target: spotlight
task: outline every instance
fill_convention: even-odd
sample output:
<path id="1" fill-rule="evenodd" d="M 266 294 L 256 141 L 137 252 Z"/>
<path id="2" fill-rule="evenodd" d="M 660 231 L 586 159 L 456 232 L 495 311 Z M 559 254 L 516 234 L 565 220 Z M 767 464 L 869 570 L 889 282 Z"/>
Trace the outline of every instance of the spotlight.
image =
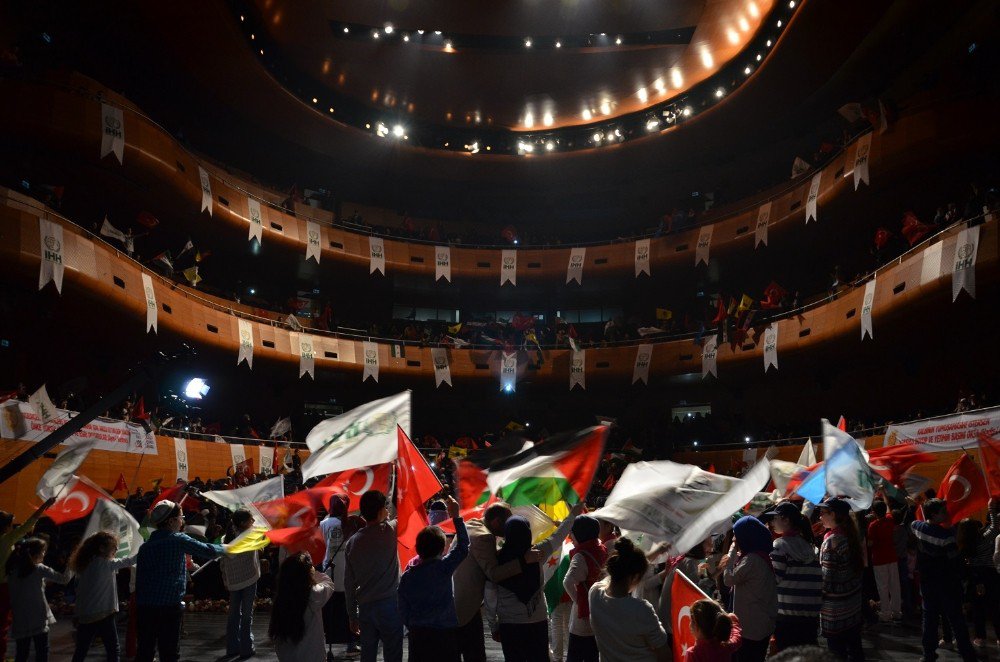
<path id="1" fill-rule="evenodd" d="M 617 37 L 615 41 L 616 45 L 621 45 L 623 40 L 622 40 L 621 36 Z"/>
<path id="2" fill-rule="evenodd" d="M 609 115 L 611 112 L 611 106 L 608 100 L 604 100 L 600 106 L 600 110 L 603 115 Z"/>
<path id="3" fill-rule="evenodd" d="M 392 34 L 394 30 L 393 26 L 389 23 L 386 23 L 384 27 L 384 31 L 386 35 L 388 35 Z"/>
<path id="4" fill-rule="evenodd" d="M 513 385 L 509 384 L 504 384 L 503 391 L 508 394 L 513 393 L 514 390 Z"/>
<path id="5" fill-rule="evenodd" d="M 595 143 L 599 143 L 601 142 L 603 138 L 603 134 L 600 132 L 596 132 L 592 137 L 592 138 Z"/>
<path id="6" fill-rule="evenodd" d="M 418 29 L 417 32 L 419 35 L 423 35 L 425 31 L 422 29 Z"/>
<path id="7" fill-rule="evenodd" d="M 377 31 L 373 31 L 373 39 L 378 40 L 380 37 L 380 32 L 376 30 Z"/>
<path id="8" fill-rule="evenodd" d="M 561 48 L 562 46 L 561 41 L 557 40 L 555 43 L 555 48 Z"/>
<path id="9" fill-rule="evenodd" d="M 648 93 L 646 88 L 641 88 L 636 92 L 637 96 L 641 102 L 645 103 L 648 98 Z"/>
<path id="10" fill-rule="evenodd" d="M 582 112 L 582 118 L 587 121 L 591 120 L 592 118 L 592 112 L 588 109 L 584 109 Z"/>
<path id="11" fill-rule="evenodd" d="M 715 93 L 716 98 L 720 98 L 725 95 L 725 90 L 722 88 L 718 88 Z"/>
<path id="12" fill-rule="evenodd" d="M 405 42 L 409 42 L 410 40 L 410 36 L 404 34 L 403 37 L 403 41 Z"/>
<path id="13" fill-rule="evenodd" d="M 696 440 L 694 441 L 693 442 L 693 446 L 697 447 L 699 444 L 700 443 Z"/>
<path id="14" fill-rule="evenodd" d="M 398 138 L 404 135 L 405 131 L 403 126 L 398 124 L 393 127 L 392 131 L 394 136 Z"/>
<path id="15" fill-rule="evenodd" d="M 548 127 L 553 125 L 554 120 L 553 116 L 551 112 L 546 112 L 543 116 L 543 124 Z"/>
<path id="16" fill-rule="evenodd" d="M 524 42 L 524 46 L 527 48 L 531 48 L 533 43 L 531 39 L 532 38 L 526 38 Z"/>
<path id="17" fill-rule="evenodd" d="M 693 110 L 689 107 L 685 107 L 683 111 L 683 115 L 687 117 L 691 115 Z"/>
<path id="18" fill-rule="evenodd" d="M 761 54 L 757 54 L 756 57 L 756 61 L 760 62 L 762 60 L 762 56 Z"/>
<path id="19" fill-rule="evenodd" d="M 782 27 L 783 23 L 781 20 L 778 20 L 776 24 L 777 27 L 780 28 Z"/>
<path id="20" fill-rule="evenodd" d="M 314 103 L 315 104 L 319 102 L 318 101 L 316 97 L 312 98 L 312 103 Z"/>
<path id="21" fill-rule="evenodd" d="M 657 130 L 660 124 L 660 120 L 655 118 L 647 120 L 646 126 L 646 130 L 650 132 Z"/>
<path id="22" fill-rule="evenodd" d="M 749 75 L 750 74 L 752 70 L 750 66 L 746 66 L 748 67 L 745 67 L 744 72 L 745 75 Z"/>
<path id="23" fill-rule="evenodd" d="M 746 436 L 745 435 L 744 440 L 746 443 L 750 443 L 751 439 L 750 436 Z"/>
<path id="24" fill-rule="evenodd" d="M 548 141 L 545 146 L 547 151 L 553 151 L 555 147 L 555 146 L 554 142 L 550 141 Z"/>
<path id="25" fill-rule="evenodd" d="M 343 33 L 348 34 L 350 30 L 349 31 L 349 27 L 345 26 L 343 28 Z"/>
<path id="26" fill-rule="evenodd" d="M 189 399 L 201 399 L 208 394 L 210 388 L 203 378 L 196 378 L 189 379 L 184 388 L 184 396 Z"/>

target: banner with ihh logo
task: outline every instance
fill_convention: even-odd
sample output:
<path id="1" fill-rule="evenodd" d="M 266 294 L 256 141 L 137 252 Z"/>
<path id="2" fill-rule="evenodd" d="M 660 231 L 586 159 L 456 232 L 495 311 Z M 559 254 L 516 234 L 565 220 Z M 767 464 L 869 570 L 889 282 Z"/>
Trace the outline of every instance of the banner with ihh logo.
<path id="1" fill-rule="evenodd" d="M 862 304 L 861 315 L 861 338 L 863 341 L 866 335 L 873 340 L 873 331 L 872 316 L 874 300 L 876 289 L 876 279 L 872 277 L 872 280 L 868 281 L 865 286 Z"/>
<path id="2" fill-rule="evenodd" d="M 450 246 L 437 246 L 434 248 L 435 254 L 435 282 L 443 278 L 450 283 L 451 279 Z"/>
<path id="3" fill-rule="evenodd" d="M 158 312 L 156 299 L 150 274 L 142 273 L 141 276 L 146 305 L 146 331 L 152 330 L 154 333 L 158 333 L 157 322 L 158 324 Z"/>
<path id="4" fill-rule="evenodd" d="M 648 384 L 649 372 L 653 348 L 653 344 L 640 344 L 637 349 L 633 370 L 632 385 L 641 380 L 644 384 Z"/>
<path id="5" fill-rule="evenodd" d="M 120 164 L 123 164 L 123 155 L 125 140 L 123 113 L 122 109 L 102 102 L 102 114 L 101 121 L 102 137 L 100 158 L 102 159 L 110 153 L 114 153 Z"/>
<path id="6" fill-rule="evenodd" d="M 635 241 L 635 252 L 634 256 L 635 270 L 635 277 L 638 277 L 642 272 L 649 276 L 651 275 L 650 262 L 650 241 L 648 238 Z"/>
<path id="7" fill-rule="evenodd" d="M 860 183 L 870 184 L 869 177 L 869 167 L 872 133 L 870 132 L 859 138 L 856 144 L 856 149 L 853 172 L 853 178 L 855 191 L 859 188 Z"/>
<path id="8" fill-rule="evenodd" d="M 314 337 L 308 334 L 293 333 L 293 342 L 296 342 L 299 350 L 300 362 L 300 378 L 307 374 L 313 379 L 315 379 L 315 350 Z"/>
<path id="9" fill-rule="evenodd" d="M 51 280 L 55 285 L 57 290 L 61 295 L 64 271 L 63 228 L 58 224 L 40 217 L 39 222 L 40 248 L 40 258 L 39 290 L 43 289 Z"/>
<path id="10" fill-rule="evenodd" d="M 363 341 L 363 383 L 370 377 L 377 383 L 379 380 L 379 357 L 378 346 L 376 342 Z"/>
<path id="11" fill-rule="evenodd" d="M 501 259 L 501 263 L 500 286 L 502 287 L 505 283 L 509 282 L 516 287 L 517 254 L 517 250 L 502 250 Z"/>
<path id="12" fill-rule="evenodd" d="M 370 260 L 370 275 L 377 271 L 385 276 L 385 255 L 384 242 L 381 237 L 369 236 Z"/>
<path id="13" fill-rule="evenodd" d="M 245 360 L 252 370 L 254 343 L 253 327 L 250 321 L 238 318 L 239 348 L 237 366 Z"/>
<path id="14" fill-rule="evenodd" d="M 450 387 L 452 384 L 449 359 L 446 348 L 441 347 L 431 348 L 431 355 L 434 368 L 435 380 L 436 386 L 438 387 L 443 383 L 447 383 Z"/>
<path id="15" fill-rule="evenodd" d="M 777 371 L 778 367 L 777 349 L 778 337 L 778 328 L 777 323 L 771 323 L 765 330 L 763 336 L 763 347 L 764 369 L 766 374 L 769 367 L 773 366 Z"/>
<path id="16" fill-rule="evenodd" d="M 822 171 L 818 171 L 813 177 L 811 181 L 806 203 L 806 216 L 805 223 L 808 224 L 810 220 L 818 220 L 817 211 L 818 197 L 821 183 Z"/>
<path id="17" fill-rule="evenodd" d="M 306 226 L 307 243 L 306 254 L 306 260 L 313 258 L 318 265 L 320 263 L 322 242 L 321 227 L 319 224 L 313 221 L 307 221 Z"/>
<path id="18" fill-rule="evenodd" d="M 758 210 L 757 221 L 755 231 L 755 242 L 754 246 L 755 250 L 760 245 L 768 246 L 768 230 L 772 204 L 769 200 L 769 202 L 762 204 Z"/>
<path id="19" fill-rule="evenodd" d="M 175 457 L 176 467 L 176 474 L 177 480 L 182 480 L 186 483 L 189 479 L 189 466 L 188 453 L 185 439 L 181 438 L 174 438 Z"/>
<path id="20" fill-rule="evenodd" d="M 516 390 L 517 368 L 517 352 L 510 353 L 506 352 L 501 352 L 500 373 L 500 379 L 501 389 L 506 392 L 512 392 Z"/>
<path id="21" fill-rule="evenodd" d="M 569 390 L 573 390 L 578 384 L 583 390 L 587 390 L 585 381 L 586 373 L 586 350 L 580 350 L 578 351 L 572 351 L 570 355 L 569 386 Z"/>
<path id="22" fill-rule="evenodd" d="M 710 246 L 714 227 L 711 223 L 702 227 L 700 231 L 696 246 L 696 252 L 695 265 L 697 266 L 702 263 L 708 265 L 709 261 Z"/>
<path id="23" fill-rule="evenodd" d="M 573 247 L 571 251 L 567 268 L 567 275 L 566 282 L 567 284 L 575 280 L 577 283 L 582 285 L 582 277 L 585 260 L 586 251 L 586 247 Z"/>
<path id="24" fill-rule="evenodd" d="M 257 240 L 258 244 L 262 243 L 263 225 L 262 220 L 261 209 L 259 201 L 253 198 L 247 197 L 248 209 L 249 231 L 248 237 L 248 241 Z"/>
<path id="25" fill-rule="evenodd" d="M 212 193 L 209 175 L 199 164 L 198 169 L 200 187 L 202 192 L 201 203 L 201 207 L 200 211 L 208 211 L 209 215 L 212 216 L 213 210 Z"/>
<path id="26" fill-rule="evenodd" d="M 963 289 L 974 299 L 976 295 L 975 280 L 975 265 L 978 253 L 979 235 L 980 225 L 968 227 L 960 231 L 957 238 L 953 268 L 953 302 L 958 296 Z"/>
<path id="27" fill-rule="evenodd" d="M 718 378 L 717 368 L 718 336 L 714 333 L 707 336 L 704 342 L 702 354 L 702 377 L 705 378 L 710 374 Z"/>

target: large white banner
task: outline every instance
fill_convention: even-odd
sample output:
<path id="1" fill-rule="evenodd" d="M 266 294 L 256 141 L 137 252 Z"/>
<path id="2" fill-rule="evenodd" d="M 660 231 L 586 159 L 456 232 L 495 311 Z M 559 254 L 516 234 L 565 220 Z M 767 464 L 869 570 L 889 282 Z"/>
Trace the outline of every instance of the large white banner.
<path id="1" fill-rule="evenodd" d="M 52 402 L 47 392 L 47 387 L 43 384 L 37 391 L 29 396 L 28 402 L 35 410 L 39 418 L 43 424 L 53 420 L 58 415 L 58 411 Z"/>
<path id="2" fill-rule="evenodd" d="M 239 349 L 237 366 L 245 360 L 252 370 L 254 343 L 253 328 L 250 321 L 242 319 L 238 319 L 239 340 L 240 344 Z"/>
<path id="3" fill-rule="evenodd" d="M 650 238 L 635 241 L 635 277 L 637 277 L 644 272 L 647 276 L 651 276 L 650 259 Z"/>
<path id="4" fill-rule="evenodd" d="M 186 439 L 174 437 L 174 441 L 176 472 L 176 479 L 188 482 L 190 465 L 186 443 Z"/>
<path id="5" fill-rule="evenodd" d="M 582 278 L 586 251 L 586 247 L 573 247 L 571 250 L 567 267 L 567 273 L 566 282 L 567 284 L 574 280 L 578 283 L 582 285 Z"/>
<path id="6" fill-rule="evenodd" d="M 377 343 L 366 341 L 363 344 L 363 383 L 370 377 L 377 383 L 379 379 L 379 356 Z"/>
<path id="7" fill-rule="evenodd" d="M 293 334 L 293 340 L 297 341 L 300 360 L 300 378 L 306 374 L 315 380 L 315 354 L 314 337 L 308 334 L 299 333 Z"/>
<path id="8" fill-rule="evenodd" d="M 259 201 L 248 196 L 247 198 L 248 206 L 249 226 L 248 241 L 256 239 L 258 243 L 262 243 L 263 226 L 261 213 L 261 209 Z"/>
<path id="9" fill-rule="evenodd" d="M 439 387 L 443 383 L 447 383 L 450 387 L 452 385 L 449 360 L 446 348 L 441 347 L 431 348 L 431 356 L 434 369 L 436 387 Z"/>
<path id="10" fill-rule="evenodd" d="M 246 460 L 246 452 L 243 444 L 229 443 L 229 445 L 231 456 L 232 467 L 235 468 Z"/>
<path id="11" fill-rule="evenodd" d="M 284 477 L 280 475 L 256 484 L 236 489 L 208 491 L 201 493 L 204 497 L 232 511 L 249 506 L 254 503 L 276 500 L 284 497 Z"/>
<path id="12" fill-rule="evenodd" d="M 102 102 L 102 137 L 100 159 L 113 152 L 121 165 L 123 162 L 123 155 L 125 140 L 123 112 L 120 108 Z"/>
<path id="13" fill-rule="evenodd" d="M 918 443 L 923 445 L 922 450 L 933 452 L 975 448 L 980 435 L 995 436 L 1000 434 L 1000 406 L 971 412 L 887 426 L 883 446 Z"/>
<path id="14" fill-rule="evenodd" d="M 577 351 L 571 351 L 570 358 L 569 381 L 569 390 L 572 391 L 577 384 L 584 390 L 586 390 L 586 350 L 581 350 Z"/>
<path id="15" fill-rule="evenodd" d="M 40 251 L 40 257 L 39 290 L 43 289 L 48 282 L 54 282 L 57 290 L 61 295 L 64 271 L 63 230 L 61 225 L 39 217 Z"/>
<path id="16" fill-rule="evenodd" d="M 450 284 L 451 280 L 450 246 L 436 246 L 434 250 L 435 252 L 435 282 L 444 277 Z"/>
<path id="17" fill-rule="evenodd" d="M 876 278 L 873 277 L 865 286 L 862 304 L 861 317 L 861 339 L 864 340 L 866 334 L 873 339 L 873 334 L 872 315 L 874 299 L 876 288 Z"/>
<path id="18" fill-rule="evenodd" d="M 512 392 L 516 390 L 517 368 L 517 352 L 509 353 L 505 352 L 501 352 L 500 373 L 500 381 L 501 389 L 506 392 Z"/>
<path id="19" fill-rule="evenodd" d="M 385 261 L 384 242 L 382 237 L 369 236 L 370 260 L 370 275 L 377 271 L 385 276 Z"/>
<path id="20" fill-rule="evenodd" d="M 640 344 L 637 348 L 636 356 L 633 369 L 632 384 L 634 384 L 639 380 L 648 385 L 649 372 L 653 348 L 653 344 Z"/>
<path id="21" fill-rule="evenodd" d="M 817 215 L 817 204 L 821 181 L 822 171 L 818 171 L 813 177 L 811 181 L 806 204 L 806 225 L 811 220 L 818 220 Z"/>
<path id="22" fill-rule="evenodd" d="M 259 452 L 259 463 L 258 472 L 265 475 L 272 475 L 272 471 L 275 451 L 274 447 L 262 445 L 258 446 Z"/>
<path id="23" fill-rule="evenodd" d="M 313 221 L 306 221 L 306 228 L 307 243 L 306 252 L 306 258 L 307 262 L 311 257 L 318 265 L 320 262 L 322 241 L 321 226 L 317 223 Z"/>
<path id="24" fill-rule="evenodd" d="M 211 186 L 209 175 L 199 164 L 198 168 L 199 180 L 202 193 L 201 203 L 201 207 L 200 211 L 208 211 L 211 217 L 213 213 L 213 204 Z"/>
<path id="25" fill-rule="evenodd" d="M 502 287 L 505 283 L 509 282 L 516 287 L 517 257 L 517 250 L 502 250 L 501 261 L 500 286 Z"/>
<path id="26" fill-rule="evenodd" d="M 701 228 L 696 246 L 696 266 L 702 263 L 707 265 L 709 261 L 709 254 L 711 241 L 714 227 L 713 224 L 707 224 Z"/>
<path id="27" fill-rule="evenodd" d="M 761 244 L 768 247 L 768 228 L 772 204 L 770 201 L 761 205 L 758 211 L 755 233 L 755 249 Z"/>
<path id="28" fill-rule="evenodd" d="M 778 367 L 777 348 L 778 338 L 778 328 L 777 323 L 773 322 L 765 329 L 763 336 L 763 346 L 764 368 L 766 374 L 769 367 L 773 366 L 777 371 Z"/>
<path id="29" fill-rule="evenodd" d="M 861 182 L 870 185 L 869 176 L 869 168 L 872 134 L 870 131 L 858 139 L 855 156 L 853 174 L 854 188 L 857 190 Z"/>
<path id="30" fill-rule="evenodd" d="M 149 274 L 142 273 L 141 276 L 146 306 L 146 332 L 152 329 L 154 333 L 158 333 L 158 312 L 155 291 L 153 287 L 151 278 Z"/>
<path id="31" fill-rule="evenodd" d="M 963 288 L 974 300 L 976 296 L 975 277 L 975 265 L 978 253 L 979 235 L 980 226 L 966 228 L 960 231 L 957 238 L 953 268 L 952 294 L 955 301 Z"/>
<path id="32" fill-rule="evenodd" d="M 703 379 L 710 374 L 718 378 L 717 369 L 717 350 L 718 337 L 715 333 L 706 336 L 703 347 L 702 358 L 702 375 Z"/>
<path id="33" fill-rule="evenodd" d="M 302 464 L 303 479 L 333 472 L 391 462 L 396 459 L 398 452 L 398 425 L 409 437 L 411 421 L 411 405 L 410 390 L 367 403 L 338 416 L 320 422 L 307 435 L 306 442 L 312 453 Z"/>
<path id="34" fill-rule="evenodd" d="M 147 432 L 141 425 L 128 423 L 124 421 L 99 418 L 92 421 L 68 438 L 64 443 L 71 444 L 89 440 L 95 441 L 95 449 L 122 452 L 157 454 L 156 436 L 151 432 Z M 43 422 L 31 403 L 9 400 L 0 405 L 0 438 L 34 442 L 42 440 L 77 414 L 63 409 L 56 409 L 56 416 L 47 422 Z M 135 447 L 135 439 L 141 439 L 141 447 Z"/>

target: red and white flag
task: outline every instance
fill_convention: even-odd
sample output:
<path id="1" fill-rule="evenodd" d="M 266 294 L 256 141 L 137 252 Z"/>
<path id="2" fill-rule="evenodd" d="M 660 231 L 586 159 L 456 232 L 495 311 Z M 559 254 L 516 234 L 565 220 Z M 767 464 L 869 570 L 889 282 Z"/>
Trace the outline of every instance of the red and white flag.
<path id="1" fill-rule="evenodd" d="M 99 487 L 84 477 L 74 475 L 72 479 L 63 490 L 62 495 L 45 513 L 55 524 L 60 525 L 70 521 L 82 518 L 91 513 L 99 500 L 115 501 L 112 497 Z"/>
<path id="2" fill-rule="evenodd" d="M 946 500 L 949 517 L 953 524 L 980 511 L 986 507 L 989 500 L 990 491 L 983 473 L 969 454 L 964 454 L 954 463 L 943 478 L 938 491 L 938 497 Z"/>
<path id="3" fill-rule="evenodd" d="M 691 607 L 696 601 L 710 598 L 703 592 L 682 572 L 675 571 L 671 587 L 671 625 L 673 633 L 673 651 L 675 660 L 685 660 L 687 651 L 694 646 L 696 639 L 690 627 L 691 619 Z"/>
<path id="4" fill-rule="evenodd" d="M 392 463 L 388 463 L 363 468 L 351 469 L 331 474 L 320 481 L 312 488 L 334 488 L 329 494 L 340 492 L 347 495 L 350 499 L 349 512 L 354 512 L 360 509 L 360 496 L 370 490 L 378 490 L 388 494 Z"/>
<path id="5" fill-rule="evenodd" d="M 423 504 L 441 490 L 442 486 L 436 475 L 401 427 L 397 427 L 398 433 L 398 454 L 396 480 L 397 498 L 397 532 L 398 550 L 400 566 L 404 567 L 416 555 L 415 542 L 418 533 L 430 523 Z"/>

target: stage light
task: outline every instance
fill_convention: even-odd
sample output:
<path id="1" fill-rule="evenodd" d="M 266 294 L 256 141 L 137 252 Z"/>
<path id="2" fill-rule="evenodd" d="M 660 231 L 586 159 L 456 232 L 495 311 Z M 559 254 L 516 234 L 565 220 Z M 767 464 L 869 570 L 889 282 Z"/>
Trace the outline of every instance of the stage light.
<path id="1" fill-rule="evenodd" d="M 782 27 L 783 23 L 780 19 L 779 19 L 776 24 L 777 27 L 780 28 Z"/>
<path id="2" fill-rule="evenodd" d="M 504 385 L 503 390 L 504 392 L 508 394 L 513 393 L 514 389 L 512 385 L 508 383 Z"/>
<path id="3" fill-rule="evenodd" d="M 720 98 L 725 95 L 725 90 L 722 88 L 718 88 L 715 93 L 716 98 Z"/>
<path id="4" fill-rule="evenodd" d="M 696 440 L 694 441 L 693 442 L 693 446 L 697 447 L 699 444 L 700 443 Z"/>
<path id="5" fill-rule="evenodd" d="M 210 388 L 203 378 L 191 378 L 186 384 L 184 388 L 184 396 L 189 399 L 201 399 L 208 394 Z"/>
<path id="6" fill-rule="evenodd" d="M 660 124 L 659 120 L 654 118 L 647 121 L 646 126 L 646 130 L 650 132 L 657 130 Z"/>
<path id="7" fill-rule="evenodd" d="M 622 40 L 621 36 L 617 37 L 615 41 L 616 45 L 621 45 L 623 40 Z"/>
<path id="8" fill-rule="evenodd" d="M 531 48 L 533 43 L 531 39 L 532 38 L 526 38 L 524 42 L 524 46 L 527 48 Z"/>
<path id="9" fill-rule="evenodd" d="M 249 294 L 251 295 L 255 295 L 256 293 L 256 292 L 255 288 L 251 288 L 253 287 L 249 288 Z"/>
<path id="10" fill-rule="evenodd" d="M 392 25 L 388 23 L 384 25 L 384 31 L 386 35 L 389 35 L 393 33 L 394 29 Z"/>
<path id="11" fill-rule="evenodd" d="M 646 88 L 641 88 L 636 92 L 637 96 L 642 103 L 646 102 L 648 98 L 648 93 Z"/>
<path id="12" fill-rule="evenodd" d="M 410 39 L 409 35 L 404 34 L 403 37 L 403 41 L 405 42 L 409 42 L 410 40 Z"/>
<path id="13" fill-rule="evenodd" d="M 318 101 L 316 97 L 312 98 L 312 102 L 315 104 L 319 102 Z"/>
<path id="14" fill-rule="evenodd" d="M 405 130 L 403 126 L 398 124 L 393 127 L 392 131 L 394 136 L 398 138 L 404 136 Z"/>
<path id="15" fill-rule="evenodd" d="M 347 34 L 348 32 L 349 34 L 349 27 L 345 26 L 344 28 L 343 26 L 343 33 Z"/>
<path id="16" fill-rule="evenodd" d="M 746 436 L 745 435 L 744 440 L 746 443 L 750 443 L 751 439 L 751 437 L 750 436 Z"/>
<path id="17" fill-rule="evenodd" d="M 591 120 L 592 118 L 592 112 L 588 109 L 584 109 L 582 112 L 582 118 L 587 121 Z"/>
<path id="18" fill-rule="evenodd" d="M 683 111 L 683 115 L 687 117 L 691 115 L 693 110 L 689 107 L 685 107 Z"/>
<path id="19" fill-rule="evenodd" d="M 543 124 L 548 127 L 553 125 L 554 121 L 553 116 L 551 112 L 546 112 L 543 116 Z"/>
<path id="20" fill-rule="evenodd" d="M 555 48 L 561 48 L 562 44 L 561 45 L 561 41 L 557 40 L 555 43 Z"/>
<path id="21" fill-rule="evenodd" d="M 553 151 L 555 147 L 555 146 L 554 142 L 550 141 L 549 140 L 546 144 L 546 150 L 549 151 Z"/>
<path id="22" fill-rule="evenodd" d="M 748 67 L 745 67 L 744 72 L 745 75 L 749 75 L 750 74 L 752 70 L 750 66 L 746 66 Z"/>

